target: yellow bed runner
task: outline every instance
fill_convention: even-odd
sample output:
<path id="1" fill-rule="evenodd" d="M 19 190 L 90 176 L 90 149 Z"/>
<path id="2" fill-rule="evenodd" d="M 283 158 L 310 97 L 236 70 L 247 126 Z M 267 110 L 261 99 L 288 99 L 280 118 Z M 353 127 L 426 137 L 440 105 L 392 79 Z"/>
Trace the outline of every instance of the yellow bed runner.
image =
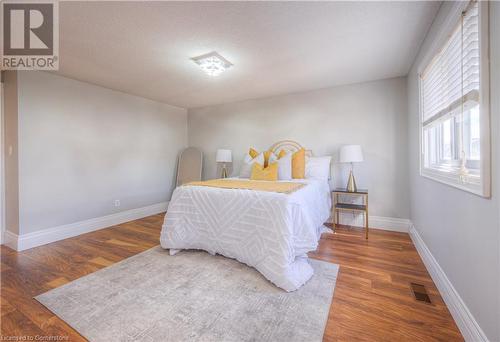
<path id="1" fill-rule="evenodd" d="M 184 186 L 204 186 L 220 188 L 237 189 L 246 189 L 251 190 L 272 192 L 288 194 L 298 190 L 306 185 L 305 183 L 288 182 L 266 181 L 245 180 L 227 179 L 212 179 L 214 180 L 200 181 L 192 182 L 184 184 Z"/>

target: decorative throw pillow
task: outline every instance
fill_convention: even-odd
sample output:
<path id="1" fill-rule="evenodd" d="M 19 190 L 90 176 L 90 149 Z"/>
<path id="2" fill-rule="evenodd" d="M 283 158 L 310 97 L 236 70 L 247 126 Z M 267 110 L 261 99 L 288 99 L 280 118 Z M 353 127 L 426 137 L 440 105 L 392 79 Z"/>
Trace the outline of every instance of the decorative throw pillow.
<path id="1" fill-rule="evenodd" d="M 261 153 L 256 156 L 256 157 L 252 158 L 250 154 L 246 155 L 241 168 L 240 173 L 240 178 L 250 178 L 253 164 L 258 163 L 262 165 L 264 164 L 264 155 L 265 154 Z"/>
<path id="2" fill-rule="evenodd" d="M 277 156 L 273 153 L 272 152 L 269 158 L 269 163 L 272 163 L 277 162 L 278 164 L 278 179 L 281 180 L 291 180 L 292 178 L 292 153 L 287 153 L 281 154 L 281 153 Z"/>
<path id="3" fill-rule="evenodd" d="M 269 163 L 269 159 L 272 153 L 271 151 L 266 151 L 262 152 L 264 153 L 264 167 L 268 167 Z"/>
<path id="4" fill-rule="evenodd" d="M 303 148 L 298 151 L 292 154 L 292 178 L 295 179 L 301 179 L 305 178 L 305 149 Z"/>
<path id="5" fill-rule="evenodd" d="M 256 158 L 259 154 L 259 152 L 252 148 L 250 148 L 248 153 L 252 158 Z"/>
<path id="6" fill-rule="evenodd" d="M 278 158 L 280 158 L 284 157 L 287 153 L 286 151 L 282 149 L 282 151 L 281 149 L 278 155 Z"/>
<path id="7" fill-rule="evenodd" d="M 310 178 L 319 179 L 328 181 L 330 177 L 330 172 L 331 156 L 325 156 L 323 157 L 306 157 L 305 177 Z"/>
<path id="8" fill-rule="evenodd" d="M 263 152 L 262 152 L 264 156 L 264 167 L 266 167 L 268 166 L 270 155 L 273 153 L 270 151 L 265 151 Z M 256 158 L 259 154 L 259 152 L 252 148 L 249 149 L 249 154 L 252 158 Z"/>
<path id="9" fill-rule="evenodd" d="M 268 167 L 264 167 L 263 164 L 255 163 L 254 163 L 252 167 L 251 178 L 249 179 L 254 180 L 274 181 L 278 180 L 278 163 L 271 163 Z"/>

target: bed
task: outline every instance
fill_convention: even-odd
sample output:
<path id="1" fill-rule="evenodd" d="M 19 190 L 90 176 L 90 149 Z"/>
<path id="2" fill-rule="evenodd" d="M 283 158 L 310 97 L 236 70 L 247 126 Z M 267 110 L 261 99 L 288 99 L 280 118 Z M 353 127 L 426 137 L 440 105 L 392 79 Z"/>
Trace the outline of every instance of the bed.
<path id="1" fill-rule="evenodd" d="M 277 286 L 287 291 L 293 291 L 301 287 L 314 273 L 307 259 L 307 252 L 316 250 L 323 226 L 330 215 L 331 199 L 328 181 L 313 179 L 298 179 L 291 181 L 304 184 L 301 188 L 291 193 L 282 193 L 243 189 L 233 189 L 191 185 L 178 187 L 173 193 L 163 225 L 160 240 L 163 249 L 170 249 L 171 254 L 183 249 L 198 249 L 236 259 L 256 269 L 266 278 Z M 287 141 L 276 143 L 271 149 L 274 153 L 283 148 L 292 152 L 301 148 L 298 143 Z"/>

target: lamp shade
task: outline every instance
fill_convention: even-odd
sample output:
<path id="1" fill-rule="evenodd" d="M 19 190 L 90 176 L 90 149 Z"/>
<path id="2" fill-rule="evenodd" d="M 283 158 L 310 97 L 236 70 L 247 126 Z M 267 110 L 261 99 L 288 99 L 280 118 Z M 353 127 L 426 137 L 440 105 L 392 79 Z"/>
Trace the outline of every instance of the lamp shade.
<path id="1" fill-rule="evenodd" d="M 360 145 L 346 145 L 341 147 L 339 155 L 339 162 L 342 163 L 362 162 L 363 161 L 363 157 L 362 150 Z"/>
<path id="2" fill-rule="evenodd" d="M 232 162 L 232 154 L 231 150 L 225 149 L 218 149 L 216 155 L 216 162 L 228 163 Z"/>

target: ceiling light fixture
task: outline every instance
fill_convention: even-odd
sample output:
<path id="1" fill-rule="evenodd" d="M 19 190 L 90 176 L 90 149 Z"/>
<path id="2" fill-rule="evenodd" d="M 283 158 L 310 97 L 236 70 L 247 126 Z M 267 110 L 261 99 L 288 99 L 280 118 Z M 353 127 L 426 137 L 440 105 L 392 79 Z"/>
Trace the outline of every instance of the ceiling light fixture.
<path id="1" fill-rule="evenodd" d="M 190 58 L 197 64 L 198 64 L 201 69 L 211 76 L 217 76 L 232 66 L 234 65 L 220 55 L 215 51 L 210 53 L 196 57 Z"/>

